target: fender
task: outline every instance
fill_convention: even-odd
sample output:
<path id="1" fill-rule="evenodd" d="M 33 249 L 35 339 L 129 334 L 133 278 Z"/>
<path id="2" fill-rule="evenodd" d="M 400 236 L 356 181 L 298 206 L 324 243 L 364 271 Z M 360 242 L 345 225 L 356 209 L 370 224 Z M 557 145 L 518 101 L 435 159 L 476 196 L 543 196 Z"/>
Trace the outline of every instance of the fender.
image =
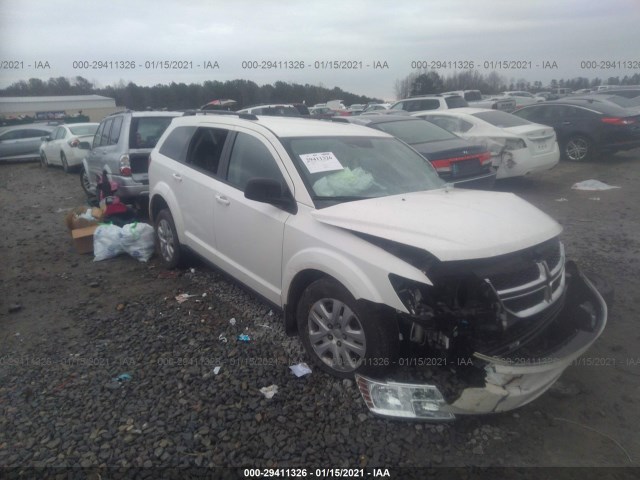
<path id="1" fill-rule="evenodd" d="M 355 261 L 338 251 L 324 247 L 319 246 L 304 249 L 295 253 L 283 267 L 282 305 L 287 304 L 292 281 L 298 273 L 307 270 L 317 270 L 334 278 L 348 289 L 356 300 L 362 299 L 381 304 L 385 304 L 395 309 L 408 313 L 407 309 L 398 297 L 388 278 L 388 272 L 393 272 L 399 275 L 425 283 L 430 283 L 429 279 L 419 270 L 384 251 L 380 251 L 376 264 L 358 265 Z M 389 268 L 389 260 L 393 261 L 393 267 Z"/>

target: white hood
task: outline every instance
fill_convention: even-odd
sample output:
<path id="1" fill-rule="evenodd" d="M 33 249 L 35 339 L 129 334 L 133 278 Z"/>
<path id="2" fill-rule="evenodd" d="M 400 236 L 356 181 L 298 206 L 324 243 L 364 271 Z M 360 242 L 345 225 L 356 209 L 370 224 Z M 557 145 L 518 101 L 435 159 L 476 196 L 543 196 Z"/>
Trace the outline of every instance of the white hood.
<path id="1" fill-rule="evenodd" d="M 562 227 L 550 217 L 514 194 L 472 190 L 452 189 L 441 189 L 344 203 L 312 212 L 314 218 L 321 222 L 338 227 L 379 237 L 426 250 L 442 261 L 473 259 L 491 257 L 516 251 L 533 246 L 556 236 L 562 231 Z"/>

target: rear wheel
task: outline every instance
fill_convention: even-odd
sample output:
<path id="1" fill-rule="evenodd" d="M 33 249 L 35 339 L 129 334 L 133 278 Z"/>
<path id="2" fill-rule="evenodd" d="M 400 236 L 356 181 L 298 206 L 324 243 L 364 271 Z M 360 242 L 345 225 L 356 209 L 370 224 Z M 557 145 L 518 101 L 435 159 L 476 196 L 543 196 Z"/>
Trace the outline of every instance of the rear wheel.
<path id="1" fill-rule="evenodd" d="M 348 290 L 334 279 L 322 278 L 309 285 L 299 301 L 296 314 L 300 338 L 308 354 L 316 366 L 328 373 L 341 378 L 352 378 L 354 373 L 384 368 L 391 365 L 399 342 L 396 322 L 390 318 L 383 318 L 379 310 L 357 302 Z"/>
<path id="2" fill-rule="evenodd" d="M 64 152 L 61 152 L 61 161 L 63 169 L 65 173 L 69 173 L 70 171 L 70 169 L 65 155 Z"/>
<path id="3" fill-rule="evenodd" d="M 582 135 L 573 135 L 565 141 L 563 149 L 563 155 L 568 160 L 578 162 L 590 160 L 594 155 L 594 147 L 592 141 L 588 138 Z"/>
<path id="4" fill-rule="evenodd" d="M 162 209 L 157 216 L 155 226 L 157 245 L 162 262 L 166 268 L 170 269 L 175 268 L 181 265 L 183 258 L 182 248 L 180 244 L 174 222 L 171 214 L 168 209 Z"/>
<path id="5" fill-rule="evenodd" d="M 87 196 L 94 196 L 94 192 L 92 191 L 92 187 L 89 178 L 89 176 L 84 167 L 81 167 L 80 174 L 80 179 L 81 185 Z"/>

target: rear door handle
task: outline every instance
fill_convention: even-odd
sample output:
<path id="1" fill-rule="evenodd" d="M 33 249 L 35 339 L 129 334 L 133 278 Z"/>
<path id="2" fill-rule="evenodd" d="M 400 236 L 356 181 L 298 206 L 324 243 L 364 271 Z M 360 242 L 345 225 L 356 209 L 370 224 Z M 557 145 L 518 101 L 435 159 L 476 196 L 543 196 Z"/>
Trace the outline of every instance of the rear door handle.
<path id="1" fill-rule="evenodd" d="M 221 204 L 226 206 L 230 205 L 230 201 L 224 196 L 219 194 L 216 194 L 215 197 L 216 201 Z"/>
<path id="2" fill-rule="evenodd" d="M 173 173 L 172 176 L 174 179 L 175 180 L 179 182 L 182 182 L 182 176 L 176 173 Z"/>
<path id="3" fill-rule="evenodd" d="M 563 120 L 562 125 L 570 125 L 573 124 L 569 121 L 564 121 Z"/>

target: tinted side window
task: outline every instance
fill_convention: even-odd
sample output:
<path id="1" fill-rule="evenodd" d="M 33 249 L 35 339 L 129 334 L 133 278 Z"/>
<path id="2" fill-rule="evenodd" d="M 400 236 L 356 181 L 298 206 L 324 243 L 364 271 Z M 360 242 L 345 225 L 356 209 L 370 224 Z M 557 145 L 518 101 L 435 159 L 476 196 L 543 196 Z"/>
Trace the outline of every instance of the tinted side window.
<path id="1" fill-rule="evenodd" d="M 157 142 L 171 122 L 174 117 L 163 116 L 159 117 L 134 117 L 132 120 L 129 135 L 129 148 L 154 148 Z"/>
<path id="2" fill-rule="evenodd" d="M 228 130 L 209 128 L 198 128 L 195 133 L 189 146 L 187 157 L 187 163 L 194 167 L 215 175 L 217 172 L 223 148 L 228 134 Z"/>
<path id="3" fill-rule="evenodd" d="M 277 180 L 282 180 L 282 176 L 275 160 L 265 145 L 258 139 L 250 135 L 243 133 L 238 133 L 234 143 L 229 163 L 227 179 L 230 184 L 243 191 L 248 181 L 253 178 L 265 178 Z"/>
<path id="4" fill-rule="evenodd" d="M 450 108 L 458 108 L 467 107 L 468 105 L 467 101 L 463 98 L 459 96 L 455 96 L 453 97 L 449 97 L 445 98 L 446 105 Z"/>
<path id="5" fill-rule="evenodd" d="M 116 145 L 118 142 L 120 137 L 120 133 L 123 121 L 123 116 L 119 116 L 114 118 L 113 124 L 111 129 L 111 133 L 109 139 L 109 145 Z"/>
<path id="6" fill-rule="evenodd" d="M 186 126 L 184 127 L 177 127 L 169 134 L 159 149 L 160 154 L 164 155 L 174 160 L 184 163 L 186 159 L 187 150 L 192 136 L 196 129 L 194 126 Z"/>
<path id="7" fill-rule="evenodd" d="M 24 138 L 22 136 L 22 131 L 20 130 L 14 130 L 16 131 L 12 131 L 4 133 L 0 138 L 0 139 L 4 141 L 11 140 L 15 140 L 20 138 Z"/>
<path id="8" fill-rule="evenodd" d="M 531 108 L 526 108 L 518 110 L 512 114 L 514 114 L 522 118 L 536 122 L 542 119 L 541 113 L 541 109 L 536 107 L 529 107 Z"/>
<path id="9" fill-rule="evenodd" d="M 40 138 L 51 134 L 51 132 L 49 131 L 34 129 L 27 129 L 22 132 L 21 138 Z"/>
<path id="10" fill-rule="evenodd" d="M 430 99 L 426 100 L 422 100 L 409 102 L 408 101 L 405 110 L 410 112 L 414 111 L 427 110 L 433 110 L 438 109 L 440 105 L 440 101 L 436 99 Z"/>
<path id="11" fill-rule="evenodd" d="M 99 146 L 105 146 L 109 144 L 109 135 L 113 121 L 113 118 L 110 118 L 105 121 L 105 125 L 103 130 L 102 133 Z"/>
<path id="12" fill-rule="evenodd" d="M 101 122 L 97 131 L 94 137 L 93 142 L 92 148 L 94 148 L 100 145 L 100 142 L 102 135 L 103 130 L 104 132 L 105 122 L 104 120 L 103 122 Z"/>
<path id="13" fill-rule="evenodd" d="M 600 116 L 596 113 L 583 108 L 575 107 L 567 107 L 567 115 L 574 118 L 585 119 L 591 119 Z"/>

